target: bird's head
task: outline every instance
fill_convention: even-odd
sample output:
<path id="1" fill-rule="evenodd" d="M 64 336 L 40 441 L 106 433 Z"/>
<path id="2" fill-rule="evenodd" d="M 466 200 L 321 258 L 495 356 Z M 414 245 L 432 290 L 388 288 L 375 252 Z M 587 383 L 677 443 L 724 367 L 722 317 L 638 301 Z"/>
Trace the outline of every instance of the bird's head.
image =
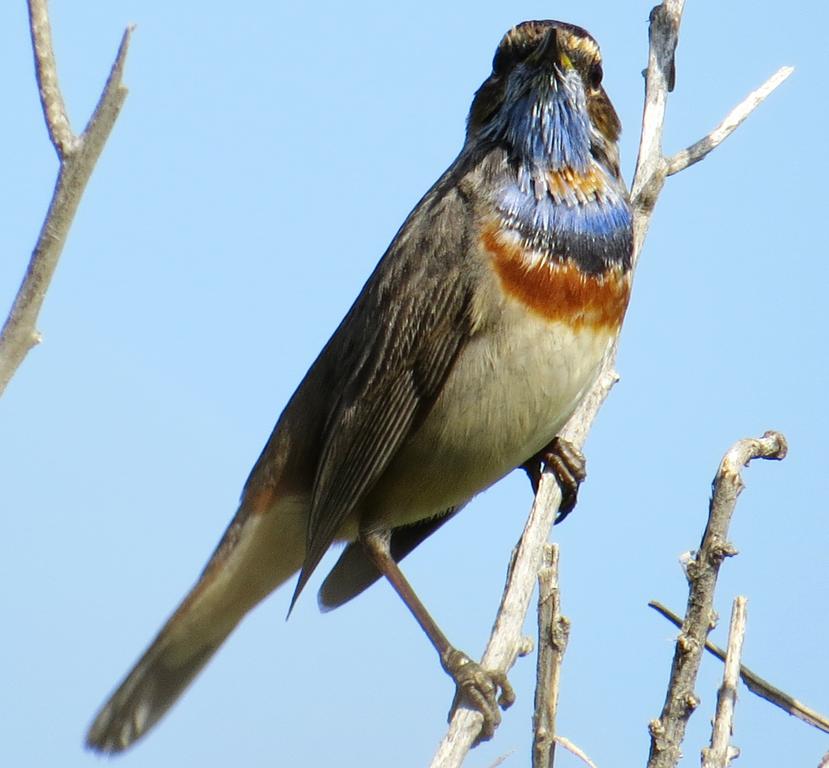
<path id="1" fill-rule="evenodd" d="M 583 28 L 557 21 L 528 21 L 515 26 L 504 36 L 494 56 L 492 73 L 475 94 L 468 119 L 467 143 L 483 141 L 505 144 L 516 161 L 537 168 L 587 170 L 593 157 L 615 175 L 619 175 L 617 142 L 621 128 L 619 119 L 602 85 L 602 63 L 598 44 Z"/>

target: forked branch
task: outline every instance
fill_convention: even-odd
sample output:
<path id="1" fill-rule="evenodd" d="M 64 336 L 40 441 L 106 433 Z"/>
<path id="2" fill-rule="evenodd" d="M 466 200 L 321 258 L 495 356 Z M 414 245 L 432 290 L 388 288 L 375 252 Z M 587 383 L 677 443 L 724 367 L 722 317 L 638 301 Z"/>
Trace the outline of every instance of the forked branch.
<path id="1" fill-rule="evenodd" d="M 82 134 L 76 136 L 72 131 L 59 85 L 46 0 L 29 0 L 28 5 L 35 69 L 46 126 L 60 163 L 55 189 L 33 253 L 7 319 L 0 333 L 0 396 L 26 355 L 41 339 L 36 327 L 37 319 L 73 219 L 89 178 L 126 98 L 127 90 L 121 82 L 132 28 L 125 29 L 116 57 L 96 108 Z"/>
<path id="2" fill-rule="evenodd" d="M 776 687 L 744 665 L 740 665 L 740 676 L 749 691 L 778 707 L 788 714 L 795 717 L 824 732 L 829 734 L 829 718 L 805 704 L 791 695 Z M 678 628 L 682 627 L 683 620 L 664 605 L 656 601 L 650 601 L 648 605 L 665 617 Z M 705 649 L 720 660 L 725 661 L 726 653 L 723 649 L 706 639 Z"/>
<path id="3" fill-rule="evenodd" d="M 693 690 L 707 636 L 715 621 L 713 606 L 715 588 L 720 566 L 726 557 L 737 553 L 728 541 L 728 529 L 738 496 L 743 488 L 741 469 L 756 458 L 782 460 L 788 451 L 785 438 L 777 432 L 767 432 L 762 438 L 742 440 L 735 444 L 723 458 L 714 481 L 708 520 L 699 549 L 686 566 L 689 588 L 687 608 L 681 631 L 677 639 L 668 690 L 660 718 L 650 723 L 651 743 L 648 768 L 671 768 L 679 763 L 681 745 L 688 720 L 699 703 Z"/>

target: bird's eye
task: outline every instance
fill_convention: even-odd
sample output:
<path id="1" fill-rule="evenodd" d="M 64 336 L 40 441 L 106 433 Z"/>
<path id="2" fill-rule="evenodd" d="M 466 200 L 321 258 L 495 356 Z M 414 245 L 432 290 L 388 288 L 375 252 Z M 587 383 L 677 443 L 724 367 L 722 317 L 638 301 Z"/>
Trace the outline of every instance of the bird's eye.
<path id="1" fill-rule="evenodd" d="M 588 83 L 591 89 L 596 90 L 600 87 L 603 76 L 603 71 L 600 63 L 595 63 L 590 68 L 588 72 Z"/>

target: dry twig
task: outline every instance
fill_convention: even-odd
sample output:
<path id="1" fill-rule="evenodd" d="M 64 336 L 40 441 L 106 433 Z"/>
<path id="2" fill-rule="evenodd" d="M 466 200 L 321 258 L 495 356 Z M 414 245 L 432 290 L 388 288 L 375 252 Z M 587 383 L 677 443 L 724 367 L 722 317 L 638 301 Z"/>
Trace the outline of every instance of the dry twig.
<path id="1" fill-rule="evenodd" d="M 674 59 L 684 0 L 665 0 L 651 11 L 649 36 L 650 42 L 641 137 L 635 175 L 631 189 L 634 230 L 634 267 L 638 260 L 657 198 L 669 171 L 668 162 L 661 149 L 667 94 L 673 88 L 675 73 Z M 524 532 L 517 548 L 487 647 L 481 661 L 484 668 L 508 672 L 517 656 L 521 638 L 521 628 L 527 612 L 544 545 L 549 535 L 561 498 L 560 491 L 554 479 L 546 473 L 541 480 Z M 594 419 L 618 377 L 615 367 L 617 345 L 613 344 L 608 353 L 597 381 L 560 435 L 578 447 L 582 446 Z M 482 719 L 480 714 L 465 708 L 458 708 L 431 764 L 431 768 L 454 768 L 460 766 L 479 733 Z M 782 80 L 777 80 L 767 87 L 763 97 L 752 100 L 746 115 L 758 105 Z M 727 133 L 715 143 L 711 139 L 709 152 Z"/>
<path id="2" fill-rule="evenodd" d="M 549 544 L 544 547 L 543 567 L 539 570 L 538 629 L 538 653 L 534 718 L 533 722 L 534 736 L 532 760 L 532 768 L 553 768 L 556 738 L 555 723 L 559 693 L 561 664 L 568 640 L 570 623 L 568 619 L 561 615 L 558 576 L 559 548 L 557 544 Z"/>
<path id="3" fill-rule="evenodd" d="M 597 768 L 596 765 L 582 749 L 566 738 L 561 736 L 556 736 L 555 741 L 578 758 L 588 766 L 588 768 Z"/>
<path id="4" fill-rule="evenodd" d="M 780 85 L 794 72 L 794 68 L 789 66 L 783 66 L 776 72 L 759 88 L 752 92 L 724 118 L 722 122 L 709 134 L 691 146 L 677 153 L 667 160 L 666 175 L 673 175 L 702 160 L 734 131 L 768 95 Z"/>
<path id="5" fill-rule="evenodd" d="M 125 29 L 113 66 L 94 112 L 82 134 L 77 136 L 72 131 L 59 86 L 46 0 L 29 0 L 28 5 L 36 74 L 42 108 L 50 138 L 59 158 L 60 165 L 54 193 L 26 272 L 0 336 L 0 396 L 31 348 L 40 342 L 41 338 L 36 328 L 37 318 L 85 187 L 127 95 L 127 90 L 122 84 L 123 70 L 132 28 Z"/>
<path id="6" fill-rule="evenodd" d="M 829 733 L 829 718 L 804 704 L 797 699 L 777 688 L 744 665 L 740 665 L 740 676 L 745 685 L 751 692 L 777 706 L 788 714 L 798 718 L 824 732 Z M 680 629 L 682 625 L 682 619 L 664 605 L 656 601 L 650 601 L 648 605 L 666 618 Z M 727 655 L 721 648 L 707 639 L 704 646 L 711 654 L 723 661 Z"/>
<path id="7" fill-rule="evenodd" d="M 759 458 L 781 460 L 786 456 L 787 446 L 782 434 L 768 431 L 762 438 L 738 441 L 726 454 L 721 463 L 714 481 L 708 521 L 698 552 L 688 564 L 686 571 L 689 583 L 689 596 L 685 618 L 676 646 L 665 703 L 659 719 L 650 723 L 651 744 L 648 768 L 669 768 L 678 764 L 680 756 L 680 747 L 688 720 L 698 703 L 693 689 L 707 635 L 714 623 L 713 599 L 719 568 L 726 557 L 736 554 L 736 550 L 727 542 L 727 533 L 737 498 L 743 487 L 740 471 L 750 460 Z"/>
<path id="8" fill-rule="evenodd" d="M 716 712 L 713 724 L 710 746 L 702 750 L 702 768 L 726 768 L 734 758 L 739 757 L 739 750 L 729 744 L 733 730 L 733 723 L 741 656 L 746 624 L 746 597 L 739 596 L 734 600 L 731 617 L 723 679 L 718 695 Z"/>

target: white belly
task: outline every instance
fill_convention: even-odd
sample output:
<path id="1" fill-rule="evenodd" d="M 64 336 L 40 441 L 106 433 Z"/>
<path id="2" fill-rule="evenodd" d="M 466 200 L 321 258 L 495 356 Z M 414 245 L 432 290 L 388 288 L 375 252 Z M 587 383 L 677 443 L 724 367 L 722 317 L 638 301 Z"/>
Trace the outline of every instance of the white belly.
<path id="1" fill-rule="evenodd" d="M 382 519 L 391 515 L 397 525 L 430 517 L 465 501 L 486 488 L 548 444 L 563 426 L 597 376 L 599 364 L 613 336 L 587 328 L 575 332 L 561 323 L 552 323 L 515 306 L 505 311 L 497 333 L 483 334 L 471 340 L 459 358 L 434 407 L 418 432 L 404 445 L 370 496 L 368 516 Z"/>

